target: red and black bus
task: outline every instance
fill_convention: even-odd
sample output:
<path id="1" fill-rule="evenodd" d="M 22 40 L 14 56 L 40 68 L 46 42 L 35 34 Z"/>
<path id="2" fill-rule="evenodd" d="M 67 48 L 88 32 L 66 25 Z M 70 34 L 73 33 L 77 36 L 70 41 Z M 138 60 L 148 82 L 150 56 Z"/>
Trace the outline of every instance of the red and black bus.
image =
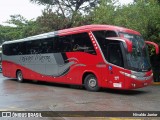
<path id="1" fill-rule="evenodd" d="M 153 79 L 153 75 L 150 62 L 146 44 L 143 38 L 139 32 L 129 29 L 115 26 L 107 25 L 88 25 L 84 26 L 67 29 L 56 31 L 29 37 L 22 39 L 4 42 L 2 46 L 2 59 L 3 75 L 7 77 L 16 78 L 20 83 L 24 80 L 34 80 L 51 82 L 67 84 L 80 85 L 84 85 L 87 90 L 93 91 L 97 91 L 101 87 L 105 88 L 124 89 L 134 89 L 144 87 L 150 85 Z"/>

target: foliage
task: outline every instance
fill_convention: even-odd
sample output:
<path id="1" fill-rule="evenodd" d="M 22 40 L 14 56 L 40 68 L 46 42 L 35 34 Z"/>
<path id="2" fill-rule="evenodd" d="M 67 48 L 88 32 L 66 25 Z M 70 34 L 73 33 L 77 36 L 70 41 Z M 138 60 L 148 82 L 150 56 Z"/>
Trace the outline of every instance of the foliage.
<path id="1" fill-rule="evenodd" d="M 90 14 L 92 14 L 93 22 L 93 23 L 100 24 L 112 24 L 116 23 L 114 21 L 116 13 L 116 4 L 119 2 L 115 0 L 101 0 L 100 3 L 100 5 L 94 9 L 94 11 Z"/>
<path id="2" fill-rule="evenodd" d="M 15 38 L 18 38 L 20 33 L 19 34 L 20 30 L 19 32 L 16 28 L 13 27 L 5 26 L 0 25 L 0 43 L 1 45 L 4 41 L 9 40 L 13 39 L 12 40 Z"/>
<path id="3" fill-rule="evenodd" d="M 41 28 L 42 31 L 45 32 L 56 30 L 62 29 L 66 28 L 68 23 L 68 19 L 67 18 L 63 18 L 63 16 L 59 15 L 59 16 L 54 13 L 54 11 L 53 13 L 51 9 L 47 8 L 46 9 L 42 11 L 42 15 L 38 17 L 36 21 Z"/>
<path id="4" fill-rule="evenodd" d="M 12 15 L 10 20 L 9 20 L 6 22 L 10 24 L 10 26 L 4 26 L 0 25 L 0 44 L 5 41 L 18 39 L 33 35 L 38 33 L 39 29 L 39 27 L 37 23 L 35 22 L 37 21 L 30 20 L 26 20 L 23 16 L 19 15 Z"/>
<path id="5" fill-rule="evenodd" d="M 30 0 L 31 2 L 40 4 L 47 5 L 48 8 L 53 8 L 54 10 L 54 14 L 58 15 L 56 16 L 60 16 L 64 19 L 67 19 L 67 25 L 65 26 L 69 27 L 73 27 L 73 24 L 76 22 L 77 18 L 81 17 L 82 14 L 86 14 L 90 12 L 90 10 L 96 6 L 97 4 L 98 6 L 99 0 Z"/>
<path id="6" fill-rule="evenodd" d="M 36 18 L 38 19 L 34 20 L 26 20 L 23 16 L 19 15 L 11 15 L 9 20 L 6 22 L 11 26 L 4 26 L 0 25 L 0 44 L 1 44 L 5 41 L 19 39 L 34 35 L 43 33 L 51 31 L 55 31 L 61 29 L 68 28 L 69 23 L 70 25 L 70 20 L 67 18 L 64 19 L 63 16 L 58 15 L 53 12 L 52 11 L 51 9 L 47 8 L 46 9 L 42 11 L 42 15 Z M 77 14 L 75 18 L 76 22 L 75 22 L 71 25 L 76 26 L 78 26 L 90 23 L 87 21 L 90 21 L 90 17 L 80 16 L 82 15 Z"/>
<path id="7" fill-rule="evenodd" d="M 134 29 L 140 32 L 146 40 L 152 41 L 158 43 L 160 46 L 160 14 L 159 16 L 160 11 L 160 7 L 157 3 L 157 1 L 153 0 L 147 1 L 149 2 L 144 3 L 144 1 L 140 0 L 139 1 L 137 0 L 137 2 L 135 4 L 123 7 L 121 10 L 118 10 L 122 13 L 121 14 L 125 13 L 125 18 L 127 21 L 123 23 L 127 23 L 125 24 L 124 25 L 121 21 L 117 21 L 118 24 L 122 24 L 126 27 L 133 29 Z M 150 55 L 153 55 L 155 52 L 155 50 L 153 46 L 150 46 Z M 127 22 L 128 21 L 130 22 Z"/>
<path id="8" fill-rule="evenodd" d="M 100 6 L 99 6 L 95 8 L 94 12 L 92 12 L 93 19 L 93 23 L 104 24 L 108 24 L 120 26 L 136 30 L 140 32 L 146 40 L 154 41 L 155 42 L 159 44 L 160 44 L 160 14 L 159 16 L 160 11 L 160 7 L 156 0 L 148 0 L 146 3 L 145 0 L 138 0 L 132 4 L 120 6 L 118 3 L 118 1 L 108 0 L 107 1 L 109 2 L 106 2 L 106 0 L 101 0 Z M 151 53 L 152 55 L 153 53 L 153 48 L 152 46 Z"/>
<path id="9" fill-rule="evenodd" d="M 76 12 L 88 12 L 88 9 L 90 12 L 90 9 L 95 7 L 98 4 L 99 0 L 30 0 L 31 2 L 40 4 L 47 5 L 54 7 L 55 11 L 56 11 L 57 15 L 63 15 L 63 17 L 71 16 Z"/>

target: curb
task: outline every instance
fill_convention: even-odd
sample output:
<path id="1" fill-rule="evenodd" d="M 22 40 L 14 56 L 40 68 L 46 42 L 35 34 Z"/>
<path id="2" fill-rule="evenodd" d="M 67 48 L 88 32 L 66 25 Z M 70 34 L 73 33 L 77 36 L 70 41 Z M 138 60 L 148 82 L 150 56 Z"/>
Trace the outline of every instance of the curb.
<path id="1" fill-rule="evenodd" d="M 160 82 L 152 82 L 152 85 L 160 85 Z"/>

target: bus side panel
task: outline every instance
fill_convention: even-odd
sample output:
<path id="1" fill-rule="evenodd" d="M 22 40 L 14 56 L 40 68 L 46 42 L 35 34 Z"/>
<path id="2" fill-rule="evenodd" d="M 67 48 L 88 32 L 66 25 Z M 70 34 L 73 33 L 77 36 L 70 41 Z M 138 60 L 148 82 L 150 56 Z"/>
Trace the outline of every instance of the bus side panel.
<path id="1" fill-rule="evenodd" d="M 16 78 L 16 72 L 17 70 L 21 70 L 23 75 L 23 78 L 29 80 L 36 80 L 41 81 L 54 82 L 61 83 L 65 83 L 65 81 L 63 81 L 63 80 L 65 76 L 61 77 L 56 77 L 44 75 L 40 74 L 25 67 L 17 64 L 5 61 L 3 61 L 3 69 L 4 67 L 3 71 L 3 75 L 10 78 Z M 15 67 L 10 67 L 10 66 L 14 66 Z M 8 69 L 9 68 L 11 69 Z"/>
<path id="2" fill-rule="evenodd" d="M 98 65 L 99 64 L 103 62 L 101 55 L 97 54 L 98 55 L 93 55 L 88 53 L 82 52 L 69 52 L 64 55 L 61 56 L 65 56 L 67 57 L 63 57 L 64 61 L 69 61 L 64 64 L 71 65 L 65 72 L 59 76 L 50 75 L 38 73 L 39 72 L 34 71 L 35 67 L 34 69 L 30 69 L 30 67 L 28 67 L 29 63 L 27 63 L 27 65 L 20 63 L 20 64 L 12 62 L 8 62 L 7 60 L 3 62 L 3 70 L 4 76 L 15 78 L 16 78 L 16 72 L 17 70 L 21 70 L 23 74 L 24 79 L 37 80 L 42 81 L 53 82 L 69 84 L 82 84 L 82 78 L 84 73 L 86 72 L 90 72 L 96 75 L 97 78 L 99 83 L 99 86 L 103 86 L 102 83 L 103 83 L 101 78 L 102 74 L 101 66 L 100 68 Z M 45 62 L 44 67 L 46 70 L 46 72 L 51 71 L 53 71 L 49 68 L 48 64 L 49 66 L 48 62 L 47 65 Z M 53 70 L 55 69 L 59 69 L 56 71 L 61 71 L 62 67 L 61 68 L 61 64 L 59 68 L 58 68 L 51 64 L 50 66 Z M 37 67 L 38 64 L 31 64 L 32 66 Z M 58 56 L 57 55 L 53 55 L 56 57 Z M 59 58 L 57 60 L 62 57 L 59 57 L 59 55 L 58 55 Z M 61 61 L 58 61 L 58 62 L 59 63 Z M 19 58 L 15 58 L 17 59 Z M 18 60 L 14 60 L 16 61 Z"/>
<path id="3" fill-rule="evenodd" d="M 11 69 L 10 71 L 11 67 L 12 64 L 11 63 L 6 61 L 2 61 L 2 70 L 3 76 L 8 77 L 12 77 L 11 74 Z"/>
<path id="4" fill-rule="evenodd" d="M 100 86 L 102 86 L 101 83 L 102 83 L 101 80 L 102 73 L 101 72 L 101 68 L 97 67 L 97 64 L 100 63 L 102 63 L 100 62 L 104 60 L 100 57 L 102 56 L 97 55 L 93 55 L 88 53 L 82 52 L 69 52 L 68 51 L 67 56 L 70 60 L 69 62 L 72 62 L 70 61 L 74 60 L 75 64 L 73 64 L 70 68 L 70 70 L 68 74 L 67 73 L 67 77 L 66 82 L 72 84 L 82 84 L 82 78 L 84 74 L 84 73 L 88 72 L 86 73 L 91 73 L 95 74 L 98 80 Z M 73 58 L 75 59 L 70 59 Z"/>
<path id="5" fill-rule="evenodd" d="M 11 78 L 16 78 L 16 72 L 17 70 L 21 70 L 23 73 L 23 77 L 26 78 L 26 74 L 27 72 L 24 67 L 21 66 L 13 62 L 5 61 L 2 62 L 3 70 L 2 68 L 3 76 Z"/>

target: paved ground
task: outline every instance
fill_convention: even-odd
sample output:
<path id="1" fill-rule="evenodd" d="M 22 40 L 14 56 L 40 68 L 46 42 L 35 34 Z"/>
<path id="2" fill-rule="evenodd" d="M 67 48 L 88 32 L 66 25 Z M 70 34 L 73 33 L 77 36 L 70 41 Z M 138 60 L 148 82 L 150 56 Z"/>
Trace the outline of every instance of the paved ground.
<path id="1" fill-rule="evenodd" d="M 107 89 L 103 89 L 99 92 L 91 92 L 87 91 L 83 88 L 74 88 L 67 85 L 56 85 L 58 84 L 39 82 L 37 83 L 29 81 L 24 83 L 19 83 L 15 80 L 14 79 L 10 79 L 3 77 L 1 73 L 0 76 L 0 111 L 56 111 L 159 111 L 160 109 L 160 85 L 155 85 L 135 90 L 125 91 Z M 55 118 L 54 119 L 55 120 L 79 120 L 79 118 L 74 118 L 59 117 Z M 91 118 L 97 120 L 101 119 L 103 120 L 107 118 Z M 90 118 L 84 118 L 83 119 L 87 120 Z M 47 118 L 47 119 L 51 120 L 52 120 L 52 118 Z M 110 118 L 108 119 L 114 120 L 114 118 Z M 39 120 L 44 119 L 43 117 Z M 120 120 L 122 119 L 117 119 Z"/>

